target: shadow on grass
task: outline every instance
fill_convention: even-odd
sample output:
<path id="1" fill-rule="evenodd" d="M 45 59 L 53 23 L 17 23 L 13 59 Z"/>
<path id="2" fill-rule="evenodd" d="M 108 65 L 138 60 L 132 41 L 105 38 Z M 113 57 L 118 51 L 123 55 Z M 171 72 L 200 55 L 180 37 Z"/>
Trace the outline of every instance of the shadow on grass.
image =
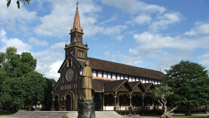
<path id="1" fill-rule="evenodd" d="M 13 114 L 8 112 L 3 111 L 0 110 L 0 116 L 7 116 Z"/>

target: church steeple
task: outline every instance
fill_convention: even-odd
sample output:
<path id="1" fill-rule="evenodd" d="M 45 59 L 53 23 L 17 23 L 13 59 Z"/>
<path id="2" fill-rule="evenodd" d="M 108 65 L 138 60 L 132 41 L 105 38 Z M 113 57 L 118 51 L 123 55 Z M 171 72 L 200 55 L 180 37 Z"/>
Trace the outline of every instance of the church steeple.
<path id="1" fill-rule="evenodd" d="M 77 7 L 76 5 L 76 10 L 74 20 L 73 26 L 71 30 L 71 33 L 76 31 L 82 33 L 83 33 L 83 29 L 81 28 L 80 21 L 79 13 L 78 6 L 78 2 L 76 3 Z"/>
<path id="2" fill-rule="evenodd" d="M 88 48 L 86 44 L 85 46 L 83 43 L 83 30 L 80 24 L 80 20 L 78 6 L 78 2 L 76 3 L 77 7 L 76 5 L 76 10 L 74 20 L 73 26 L 70 31 L 70 37 L 71 35 L 70 44 L 65 46 L 66 53 L 66 57 L 70 54 L 74 56 L 76 59 L 85 60 L 87 59 L 87 52 Z"/>

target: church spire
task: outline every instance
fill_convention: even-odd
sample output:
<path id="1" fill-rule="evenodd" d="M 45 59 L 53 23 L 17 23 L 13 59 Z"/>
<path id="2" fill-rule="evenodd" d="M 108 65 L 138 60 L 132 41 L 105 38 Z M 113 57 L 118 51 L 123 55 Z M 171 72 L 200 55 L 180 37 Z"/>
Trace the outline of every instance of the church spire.
<path id="1" fill-rule="evenodd" d="M 79 2 L 77 2 L 76 5 L 76 10 L 74 20 L 73 27 L 71 29 L 71 33 L 76 31 L 79 32 L 83 33 L 83 29 L 81 27 L 80 23 L 80 19 L 79 15 L 78 6 Z"/>

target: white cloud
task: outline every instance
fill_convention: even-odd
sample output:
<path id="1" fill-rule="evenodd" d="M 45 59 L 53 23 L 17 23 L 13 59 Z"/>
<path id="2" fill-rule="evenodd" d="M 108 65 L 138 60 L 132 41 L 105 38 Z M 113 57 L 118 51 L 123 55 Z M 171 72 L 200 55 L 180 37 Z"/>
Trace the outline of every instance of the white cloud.
<path id="1" fill-rule="evenodd" d="M 57 60 L 57 61 L 49 65 L 48 69 L 49 69 L 44 75 L 49 78 L 53 78 L 57 81 L 59 79 L 60 75 L 58 72 L 59 67 L 60 67 L 63 62 L 63 60 Z"/>
<path id="2" fill-rule="evenodd" d="M 6 35 L 5 29 L 4 31 L 3 28 L 0 32 L 0 37 L 5 37 Z"/>
<path id="3" fill-rule="evenodd" d="M 189 35 L 190 36 L 204 34 L 209 34 L 209 23 L 205 22 L 197 22 L 196 24 L 195 22 L 195 27 L 193 28 L 189 31 L 185 32 L 185 35 Z"/>
<path id="4" fill-rule="evenodd" d="M 130 65 L 134 65 L 135 66 L 142 63 L 143 61 L 142 62 L 142 57 L 140 56 L 135 56 L 134 54 L 134 56 L 121 53 L 122 52 L 109 52 L 107 51 L 103 54 L 110 59 L 111 57 L 111 61 L 113 61 L 117 60 L 119 62 Z"/>
<path id="5" fill-rule="evenodd" d="M 45 41 L 38 40 L 35 38 L 31 37 L 29 40 L 30 43 L 38 46 L 47 46 L 49 44 Z"/>
<path id="6" fill-rule="evenodd" d="M 8 29 L 15 30 L 20 29 L 25 30 L 27 26 L 26 24 L 32 23 L 30 22 L 34 20 L 38 17 L 36 17 L 36 12 L 32 11 L 30 11 L 26 10 L 24 6 L 21 6 L 21 9 L 18 9 L 16 3 L 16 1 L 14 0 L 12 0 L 11 4 L 7 9 L 6 3 L 7 5 L 7 1 L 5 0 L 1 0 L 0 3 L 0 12 L 1 16 L 0 17 L 0 22 L 1 20 L 0 24 L 5 25 Z"/>
<path id="7" fill-rule="evenodd" d="M 138 57 L 134 56 L 136 57 L 132 57 L 129 55 L 121 55 L 121 56 L 123 59 L 123 63 L 130 65 L 137 65 L 143 62 L 141 56 L 136 56 Z"/>
<path id="8" fill-rule="evenodd" d="M 108 57 L 109 55 L 110 57 L 110 52 L 106 51 L 105 50 L 104 55 Z"/>
<path id="9" fill-rule="evenodd" d="M 149 24 L 150 23 L 152 18 L 148 15 L 143 14 L 138 16 L 133 20 L 133 21 L 138 24 L 142 25 L 143 24 Z"/>
<path id="10" fill-rule="evenodd" d="M 123 39 L 123 35 L 119 35 L 115 38 L 119 41 L 121 41 Z"/>
<path id="11" fill-rule="evenodd" d="M 0 40 L 2 47 L 1 46 L 0 51 L 5 52 L 6 48 L 9 47 L 13 47 L 17 48 L 17 53 L 28 52 L 31 48 L 31 46 L 29 44 L 25 43 L 17 38 L 10 38 L 8 39 L 6 35 L 6 33 L 3 28 L 0 33 Z"/>
<path id="12" fill-rule="evenodd" d="M 100 31 L 104 34 L 108 35 L 119 34 L 128 27 L 125 25 L 116 25 L 118 26 L 106 27 L 104 30 Z"/>
<path id="13" fill-rule="evenodd" d="M 174 13 L 167 13 L 159 16 L 159 18 L 155 21 L 153 21 L 149 27 L 149 29 L 151 29 L 153 31 L 158 31 L 160 29 L 165 29 L 169 26 L 167 25 L 171 25 L 180 21 L 181 21 L 181 14 L 176 12 L 172 12 Z"/>
<path id="14" fill-rule="evenodd" d="M 197 41 L 193 40 L 183 39 L 183 40 L 179 37 L 162 36 L 161 34 L 154 34 L 147 32 L 145 32 L 141 34 L 135 34 L 134 37 L 135 38 L 138 45 L 137 49 L 130 49 L 129 52 L 135 54 L 140 51 L 147 51 L 160 50 L 164 48 L 178 49 L 185 50 L 189 50 L 193 49 L 197 47 Z M 188 45 L 185 45 L 186 44 Z"/>
<path id="15" fill-rule="evenodd" d="M 199 60 L 201 64 L 205 67 L 207 67 L 207 70 L 209 70 L 209 53 L 208 53 L 206 54 L 205 54 L 201 56 L 198 57 Z"/>
<path id="16" fill-rule="evenodd" d="M 51 78 L 55 78 L 53 79 L 57 80 L 59 76 L 58 69 L 60 68 L 61 64 L 61 63 L 64 59 L 64 50 L 63 50 L 65 43 L 63 42 L 59 42 L 61 43 L 57 43 L 53 45 L 48 49 L 47 49 L 44 51 L 40 52 L 36 52 L 32 53 L 34 57 L 38 60 L 37 62 L 37 66 L 36 70 L 41 73 L 45 75 L 46 77 Z"/>
<path id="17" fill-rule="evenodd" d="M 164 7 L 157 5 L 144 3 L 144 2 L 136 0 L 102 0 L 103 5 L 104 4 L 111 5 L 118 8 L 125 10 L 131 13 L 137 13 L 139 11 L 152 13 L 154 12 L 163 13 L 166 9 Z"/>
<path id="18" fill-rule="evenodd" d="M 109 19 L 103 21 L 99 24 L 106 24 L 117 20 L 118 19 L 114 16 Z"/>
<path id="19" fill-rule="evenodd" d="M 57 1 L 49 1 L 52 5 L 52 9 L 51 13 L 40 18 L 41 20 L 41 24 L 36 27 L 35 32 L 40 35 L 51 36 L 61 36 L 68 34 L 70 31 L 70 27 L 72 26 L 74 18 L 75 12 L 75 1 L 65 0 L 61 2 Z M 96 17 L 95 13 L 99 12 L 100 10 L 100 8 L 95 5 L 92 0 L 83 0 L 83 1 L 79 3 L 83 3 L 84 4 L 79 4 L 80 17 L 81 21 L 81 25 L 84 29 L 85 34 L 88 36 L 97 33 L 99 30 L 100 32 L 100 27 L 96 25 L 95 24 L 97 20 Z"/>
<path id="20" fill-rule="evenodd" d="M 162 71 L 166 69 L 170 68 L 170 66 L 178 63 L 182 60 L 197 60 L 202 64 L 208 68 L 209 68 L 209 54 L 206 54 L 202 56 L 197 57 L 192 55 L 194 54 L 194 51 L 201 49 L 208 51 L 209 47 L 208 48 L 209 42 L 209 36 L 202 36 L 191 38 L 187 38 L 180 36 L 170 37 L 172 36 L 165 36 L 161 34 L 146 32 L 143 33 L 139 34 L 134 34 L 134 38 L 136 39 L 136 45 L 138 46 L 129 49 L 129 53 L 127 54 L 126 55 L 133 59 L 138 56 L 142 57 L 143 61 L 144 67 L 159 70 L 161 69 Z"/>

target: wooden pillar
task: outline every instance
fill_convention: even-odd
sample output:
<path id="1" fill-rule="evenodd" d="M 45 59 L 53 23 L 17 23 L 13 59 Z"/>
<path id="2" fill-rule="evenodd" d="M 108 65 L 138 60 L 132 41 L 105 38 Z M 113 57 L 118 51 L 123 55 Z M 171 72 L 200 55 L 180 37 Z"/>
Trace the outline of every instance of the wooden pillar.
<path id="1" fill-rule="evenodd" d="M 66 97 L 64 97 L 63 102 L 64 102 L 63 107 L 63 111 L 66 111 Z"/>
<path id="2" fill-rule="evenodd" d="M 114 95 L 114 109 L 116 112 L 117 101 L 117 97 L 118 96 Z"/>
<path id="3" fill-rule="evenodd" d="M 51 111 L 55 111 L 54 104 L 55 99 L 52 99 L 51 110 Z"/>
<path id="4" fill-rule="evenodd" d="M 105 103 L 104 105 L 105 98 L 105 94 L 103 94 L 103 106 L 103 110 L 105 110 L 107 109 L 104 109 L 105 105 L 104 107 Z"/>
<path id="5" fill-rule="evenodd" d="M 103 107 L 104 103 L 103 95 L 101 94 L 100 94 L 101 106 L 100 110 L 103 111 Z"/>
<path id="6" fill-rule="evenodd" d="M 144 102 L 145 98 L 144 100 L 145 96 L 145 93 L 142 93 L 142 107 L 146 106 L 144 104 Z"/>
<path id="7" fill-rule="evenodd" d="M 59 102 L 59 111 L 62 111 L 62 98 L 60 98 L 58 104 Z"/>
<path id="8" fill-rule="evenodd" d="M 130 104 L 129 106 L 132 107 L 132 96 L 130 95 L 129 94 Z"/>

